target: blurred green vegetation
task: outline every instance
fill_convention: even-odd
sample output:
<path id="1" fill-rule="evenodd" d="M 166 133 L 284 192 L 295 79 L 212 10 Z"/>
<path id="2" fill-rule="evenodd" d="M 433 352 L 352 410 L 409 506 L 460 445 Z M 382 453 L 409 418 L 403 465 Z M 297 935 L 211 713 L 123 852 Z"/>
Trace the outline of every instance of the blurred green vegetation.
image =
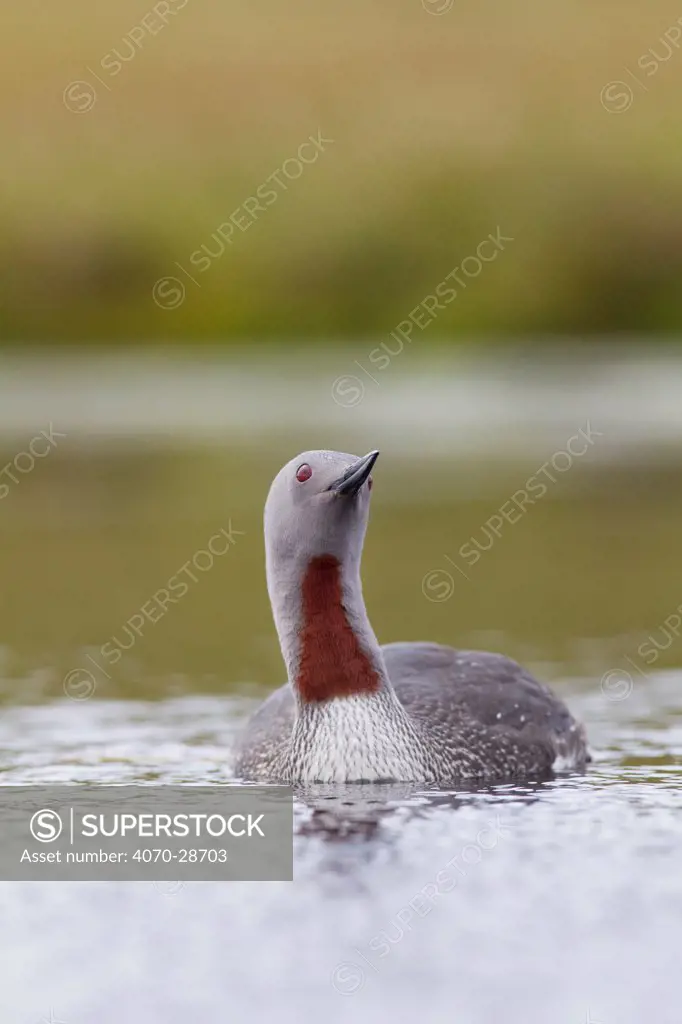
<path id="1" fill-rule="evenodd" d="M 52 8 L 26 0 L 0 12 L 5 57 L 0 68 L 0 103 L 3 127 L 0 337 L 4 342 L 235 341 L 247 338 L 348 338 L 389 332 L 496 228 L 515 239 L 424 331 L 424 341 L 530 335 L 679 331 L 682 326 L 682 137 L 678 129 L 682 52 L 661 39 L 681 14 L 669 0 L 583 0 L 564 6 L 529 0 L 512 5 L 458 2 L 436 17 L 417 0 L 351 0 L 335 7 L 302 0 L 239 5 L 221 0 L 123 0 L 103 7 L 78 0 Z M 334 141 L 242 232 L 204 274 L 193 270 L 190 258 L 233 213 L 316 132 Z M 186 299 L 175 309 L 160 309 L 151 296 L 156 280 L 173 274 L 186 282 Z M 625 83 L 606 93 L 606 104 L 629 109 L 609 112 L 599 98 L 612 81 Z M 184 278 L 175 261 L 197 276 L 198 286 Z"/>

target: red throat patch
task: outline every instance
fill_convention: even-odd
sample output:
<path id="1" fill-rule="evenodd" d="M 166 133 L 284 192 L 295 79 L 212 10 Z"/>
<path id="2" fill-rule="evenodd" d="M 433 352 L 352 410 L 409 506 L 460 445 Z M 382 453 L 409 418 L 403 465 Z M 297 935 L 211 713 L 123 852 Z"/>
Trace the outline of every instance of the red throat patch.
<path id="1" fill-rule="evenodd" d="M 367 655 L 362 651 L 358 639 L 349 622 L 343 605 L 339 560 L 327 555 L 314 558 L 310 561 L 303 580 L 302 591 L 303 624 L 300 635 L 301 643 L 300 663 L 296 683 L 301 699 L 306 702 L 319 702 L 334 698 L 379 691 L 381 683 L 379 676 Z"/>

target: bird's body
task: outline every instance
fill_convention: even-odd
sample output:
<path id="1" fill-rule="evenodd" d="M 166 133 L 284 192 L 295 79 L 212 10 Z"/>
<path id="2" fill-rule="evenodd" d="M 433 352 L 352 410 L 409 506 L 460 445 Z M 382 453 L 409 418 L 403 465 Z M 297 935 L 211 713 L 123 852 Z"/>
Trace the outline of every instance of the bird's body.
<path id="1" fill-rule="evenodd" d="M 465 651 L 430 643 L 394 643 L 380 647 L 369 623 L 362 598 L 359 567 L 369 502 L 368 476 L 378 452 L 359 460 L 341 453 L 308 452 L 289 463 L 276 478 L 266 506 L 266 542 L 269 592 L 290 681 L 271 695 L 254 714 L 241 741 L 236 770 L 247 778 L 264 781 L 299 782 L 405 781 L 446 784 L 464 780 L 498 781 L 549 776 L 555 768 L 581 768 L 589 758 L 584 731 L 557 697 L 516 663 L 499 654 Z M 296 483 L 304 487 L 312 478 L 311 462 L 323 484 L 302 493 L 290 483 L 296 465 Z M 281 515 L 290 500 L 297 504 L 296 516 Z"/>
<path id="2" fill-rule="evenodd" d="M 476 779 L 489 780 L 547 777 L 558 768 L 582 767 L 587 759 L 584 731 L 560 700 L 513 661 L 501 655 L 475 651 L 465 651 L 430 643 L 394 643 L 381 647 L 392 689 L 415 731 L 411 746 L 424 747 L 423 770 L 416 781 L 441 782 Z M 296 762 L 291 756 L 297 704 L 292 686 L 288 683 L 274 691 L 253 715 L 241 744 L 239 771 L 247 777 L 298 781 Z M 332 720 L 307 747 L 314 781 L 333 781 L 333 748 L 343 734 L 334 730 Z M 362 747 L 372 740 L 362 728 L 362 703 L 357 720 L 349 713 L 349 728 Z M 399 770 L 386 775 L 380 770 L 371 776 L 365 767 L 363 781 L 405 776 Z M 391 723 L 391 702 L 377 708 L 378 723 Z"/>

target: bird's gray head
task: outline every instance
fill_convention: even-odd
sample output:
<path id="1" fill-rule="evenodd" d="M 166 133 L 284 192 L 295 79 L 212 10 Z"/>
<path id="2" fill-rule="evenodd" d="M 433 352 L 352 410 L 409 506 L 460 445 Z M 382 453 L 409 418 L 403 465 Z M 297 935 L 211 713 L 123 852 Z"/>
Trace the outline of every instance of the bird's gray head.
<path id="1" fill-rule="evenodd" d="M 274 570 L 304 573 L 311 559 L 330 556 L 348 569 L 358 569 L 369 512 L 371 481 L 370 473 L 380 452 L 372 451 L 363 457 L 327 450 L 302 452 L 281 469 L 272 483 L 266 503 L 264 521 L 268 576 Z"/>
<path id="2" fill-rule="evenodd" d="M 301 453 L 281 469 L 273 482 L 265 506 L 265 529 L 267 584 L 275 622 L 290 681 L 301 704 L 316 705 L 336 697 L 375 692 L 380 688 L 381 657 L 364 608 L 360 575 L 360 563 L 369 510 L 371 480 L 370 473 L 379 453 L 374 450 L 362 458 L 339 452 L 319 450 Z"/>

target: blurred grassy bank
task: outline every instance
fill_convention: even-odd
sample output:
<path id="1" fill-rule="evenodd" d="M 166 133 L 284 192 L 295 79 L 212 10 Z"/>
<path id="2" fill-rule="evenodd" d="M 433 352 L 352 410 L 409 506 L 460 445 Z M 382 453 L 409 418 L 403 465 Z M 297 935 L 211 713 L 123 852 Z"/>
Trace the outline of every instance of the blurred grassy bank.
<path id="1" fill-rule="evenodd" d="M 335 7 L 304 0 L 265 0 L 257 5 L 211 0 L 132 0 L 97 6 L 78 0 L 54 8 L 28 0 L 0 12 L 6 56 L 0 67 L 0 108 L 3 126 L 0 339 L 7 341 L 219 340 L 253 337 L 339 337 L 387 333 L 496 229 L 513 239 L 427 326 L 422 338 L 637 331 L 672 333 L 682 329 L 682 138 L 678 130 L 682 51 L 662 38 L 682 14 L 669 0 L 582 0 L 568 7 L 527 0 L 514 5 L 457 3 L 440 16 L 428 12 L 419 0 L 351 0 Z M 318 131 L 330 142 L 294 181 L 282 176 L 281 168 Z M 277 171 L 287 185 L 251 219 L 241 205 Z M 238 223 L 224 252 L 199 271 L 190 255 L 222 246 L 212 235 L 236 212 Z M 176 276 L 186 291 L 171 282 L 152 300 L 155 281 Z"/>

